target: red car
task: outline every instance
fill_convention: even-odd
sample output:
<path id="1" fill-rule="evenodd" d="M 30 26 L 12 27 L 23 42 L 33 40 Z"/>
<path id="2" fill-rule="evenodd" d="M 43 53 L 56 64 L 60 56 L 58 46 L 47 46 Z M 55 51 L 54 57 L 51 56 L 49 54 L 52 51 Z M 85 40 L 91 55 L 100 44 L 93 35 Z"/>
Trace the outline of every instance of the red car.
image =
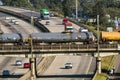
<path id="1" fill-rule="evenodd" d="M 24 68 L 30 68 L 30 63 L 24 63 Z"/>

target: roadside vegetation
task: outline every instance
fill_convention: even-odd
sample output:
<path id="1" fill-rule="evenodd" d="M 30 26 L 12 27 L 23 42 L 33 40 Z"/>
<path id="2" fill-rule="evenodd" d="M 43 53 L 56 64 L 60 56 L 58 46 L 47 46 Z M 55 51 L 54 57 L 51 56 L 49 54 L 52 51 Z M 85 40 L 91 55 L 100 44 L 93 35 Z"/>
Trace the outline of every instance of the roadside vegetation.
<path id="1" fill-rule="evenodd" d="M 95 80 L 106 80 L 109 75 L 109 71 L 112 69 L 114 61 L 115 61 L 116 56 L 108 56 L 106 57 L 102 57 L 101 64 L 102 68 L 101 66 L 102 70 L 102 73 L 100 74 L 96 73 L 96 75 L 94 79 Z"/>

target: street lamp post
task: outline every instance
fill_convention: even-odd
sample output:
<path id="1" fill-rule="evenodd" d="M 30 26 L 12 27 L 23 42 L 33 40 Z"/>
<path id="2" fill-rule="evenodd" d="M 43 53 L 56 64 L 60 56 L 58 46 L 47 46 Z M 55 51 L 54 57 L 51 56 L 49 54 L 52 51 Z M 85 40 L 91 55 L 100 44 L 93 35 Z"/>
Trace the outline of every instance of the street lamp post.
<path id="1" fill-rule="evenodd" d="M 31 55 L 30 59 L 31 69 L 30 68 L 31 72 L 31 80 L 36 80 L 36 73 L 35 69 L 36 71 L 35 64 L 35 60 L 36 60 L 33 55 L 32 50 L 33 52 L 33 42 L 31 37 L 31 35 L 29 39 L 30 43 L 29 41 L 30 45 L 30 51 Z"/>
<path id="2" fill-rule="evenodd" d="M 30 49 L 31 57 L 30 58 L 31 70 L 31 80 L 36 80 L 36 65 L 35 67 L 36 63 L 36 59 L 33 55 L 33 51 L 32 53 L 33 49 L 33 41 L 31 36 L 29 37 Z M 33 15 L 32 10 L 33 5 L 31 3 L 31 25 L 34 26 L 34 19 Z M 33 27 L 33 31 L 34 33 L 34 29 Z"/>
<path id="3" fill-rule="evenodd" d="M 100 36 L 99 25 L 99 15 L 97 15 L 97 45 L 98 49 L 97 50 L 98 54 L 97 61 L 97 67 L 98 73 L 101 73 L 101 59 L 99 49 L 99 40 Z"/>
<path id="4" fill-rule="evenodd" d="M 76 0 L 76 19 L 78 19 L 78 1 Z"/>

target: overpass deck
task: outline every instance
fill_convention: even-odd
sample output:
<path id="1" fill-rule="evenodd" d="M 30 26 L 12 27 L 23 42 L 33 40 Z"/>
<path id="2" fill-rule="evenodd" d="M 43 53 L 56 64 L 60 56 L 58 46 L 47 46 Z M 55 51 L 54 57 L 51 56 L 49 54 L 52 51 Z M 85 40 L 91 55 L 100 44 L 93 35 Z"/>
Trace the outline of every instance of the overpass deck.
<path id="1" fill-rule="evenodd" d="M 75 45 L 71 44 L 61 44 L 57 45 L 33 45 L 32 47 L 28 45 L 21 45 L 17 46 L 13 45 L 4 45 L 0 46 L 0 53 L 5 54 L 21 54 L 19 53 L 23 54 L 26 53 L 30 54 L 31 48 L 33 53 L 34 54 L 43 54 L 54 53 L 52 54 L 57 53 L 67 53 L 65 54 L 72 53 L 93 53 L 97 52 L 97 44 L 92 45 L 88 45 L 74 44 Z M 101 52 L 119 52 L 118 47 L 117 45 L 111 45 L 101 44 L 99 50 Z"/>

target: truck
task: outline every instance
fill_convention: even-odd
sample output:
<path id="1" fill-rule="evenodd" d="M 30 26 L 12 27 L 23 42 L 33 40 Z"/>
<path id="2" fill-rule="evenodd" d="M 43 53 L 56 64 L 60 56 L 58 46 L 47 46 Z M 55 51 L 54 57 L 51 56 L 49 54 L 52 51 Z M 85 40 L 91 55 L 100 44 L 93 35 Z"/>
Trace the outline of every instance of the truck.
<path id="1" fill-rule="evenodd" d="M 68 20 L 67 18 L 63 18 L 62 24 L 64 24 L 69 21 Z"/>
<path id="2" fill-rule="evenodd" d="M 64 22 L 65 32 L 71 32 L 69 33 L 73 32 L 73 28 L 72 23 L 69 22 L 65 22 L 65 24 Z"/>
<path id="3" fill-rule="evenodd" d="M 40 11 L 40 15 L 41 19 L 49 19 L 50 15 L 49 11 L 46 9 L 41 9 Z"/>

